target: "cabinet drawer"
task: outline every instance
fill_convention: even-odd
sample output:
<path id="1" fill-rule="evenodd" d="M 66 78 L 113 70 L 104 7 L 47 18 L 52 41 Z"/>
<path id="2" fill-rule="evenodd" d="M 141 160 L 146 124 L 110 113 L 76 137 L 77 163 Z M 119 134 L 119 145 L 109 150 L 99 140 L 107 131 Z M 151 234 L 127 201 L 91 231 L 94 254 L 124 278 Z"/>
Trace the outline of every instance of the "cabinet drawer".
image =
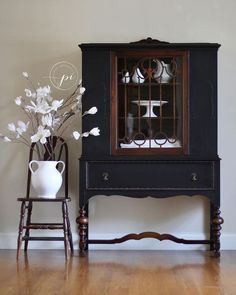
<path id="1" fill-rule="evenodd" d="M 214 162 L 206 161 L 180 161 L 176 162 L 166 161 L 119 161 L 92 161 L 86 163 L 86 189 L 91 190 L 138 190 L 142 189 L 157 190 L 176 190 L 180 189 L 189 190 L 210 190 L 214 189 Z"/>

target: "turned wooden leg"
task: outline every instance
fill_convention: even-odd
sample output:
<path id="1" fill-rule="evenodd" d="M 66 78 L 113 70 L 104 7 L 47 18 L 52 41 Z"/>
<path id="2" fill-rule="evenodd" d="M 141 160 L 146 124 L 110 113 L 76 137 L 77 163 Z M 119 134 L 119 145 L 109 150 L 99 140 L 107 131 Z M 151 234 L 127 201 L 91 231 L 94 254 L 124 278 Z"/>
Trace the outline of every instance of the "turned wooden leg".
<path id="1" fill-rule="evenodd" d="M 214 210 L 214 206 L 212 202 L 210 202 L 210 240 L 211 242 L 210 247 L 210 251 L 214 251 L 215 247 L 215 245 L 213 235 L 213 226 Z"/>
<path id="2" fill-rule="evenodd" d="M 78 223 L 79 235 L 80 239 L 79 243 L 80 253 L 81 256 L 85 256 L 86 251 L 87 247 L 87 235 L 88 217 L 86 216 L 86 212 L 83 206 L 79 211 L 79 216 L 76 221 Z"/>
<path id="3" fill-rule="evenodd" d="M 68 236 L 70 247 L 71 252 L 73 255 L 74 250 L 73 246 L 73 242 L 71 228 L 70 223 L 68 210 L 68 206 L 66 202 L 65 203 L 66 217 L 67 217 L 66 219 L 68 232 Z"/>
<path id="4" fill-rule="evenodd" d="M 25 212 L 26 206 L 25 201 L 22 201 L 21 208 L 20 217 L 19 228 L 17 244 L 17 259 L 19 258 L 21 249 L 22 239 L 23 232 L 24 228 L 24 222 Z"/>
<path id="5" fill-rule="evenodd" d="M 64 202 L 62 202 L 62 210 L 63 220 L 63 224 L 64 240 L 65 256 L 66 260 L 68 257 L 68 230 L 67 221 L 68 215 L 67 217 L 66 203 Z"/>
<path id="6" fill-rule="evenodd" d="M 28 205 L 26 206 L 27 210 L 27 214 L 26 225 L 29 226 L 31 222 L 32 206 L 32 201 L 29 201 Z M 28 248 L 28 239 L 25 240 L 24 251 L 26 252 Z M 25 234 L 26 237 L 28 238 L 30 235 L 30 230 L 31 229 L 27 228 Z"/>
<path id="7" fill-rule="evenodd" d="M 211 222 L 212 234 L 213 244 L 212 248 L 214 252 L 214 256 L 217 257 L 221 256 L 220 255 L 220 241 L 221 231 L 222 227 L 221 226 L 224 222 L 223 218 L 220 215 L 221 212 L 219 208 L 215 206 L 213 206 L 212 220 Z"/>

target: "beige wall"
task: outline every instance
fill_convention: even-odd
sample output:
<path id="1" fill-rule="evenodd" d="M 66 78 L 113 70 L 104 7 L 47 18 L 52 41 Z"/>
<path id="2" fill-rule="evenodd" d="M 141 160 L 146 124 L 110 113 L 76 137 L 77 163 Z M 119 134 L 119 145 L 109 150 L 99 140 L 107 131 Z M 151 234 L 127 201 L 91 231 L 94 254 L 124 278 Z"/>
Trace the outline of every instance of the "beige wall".
<path id="1" fill-rule="evenodd" d="M 172 42 L 217 42 L 222 44 L 219 53 L 219 154 L 222 158 L 222 214 L 225 220 L 222 236 L 222 247 L 226 249 L 236 249 L 236 222 L 234 217 L 236 205 L 235 190 L 236 192 L 235 169 L 236 160 L 234 156 L 236 143 L 235 130 L 236 119 L 235 114 L 236 103 L 235 94 L 236 43 L 235 34 L 236 20 L 235 16 L 236 6 L 235 0 L 165 0 L 136 1 L 112 0 L 42 0 L 38 1 L 30 0 L 15 1 L 11 0 L 0 0 L 0 63 L 1 67 L 0 84 L 0 107 L 1 111 L 0 128 L 2 132 L 7 124 L 19 118 L 19 112 L 13 102 L 14 98 L 22 93 L 26 85 L 20 73 L 27 70 L 36 82 L 49 83 L 42 78 L 47 74 L 54 63 L 64 60 L 74 63 L 81 74 L 81 53 L 76 44 L 84 42 L 131 42 L 148 36 Z M 114 230 L 120 234 L 150 230 L 156 230 L 162 232 L 171 232 L 178 235 L 194 237 L 202 237 L 202 232 L 206 231 L 208 203 L 201 197 L 191 198 L 184 197 L 161 200 L 149 199 L 138 200 L 118 197 L 112 198 L 98 197 L 91 200 L 91 222 L 90 231 L 93 236 L 100 237 L 102 233 L 107 237 L 113 236 Z M 25 193 L 27 151 L 22 145 L 0 143 L 0 248 L 14 248 L 15 244 L 19 213 L 19 205 L 15 198 Z M 76 232 L 75 220 L 78 210 L 78 168 L 79 146 L 74 143 L 71 147 L 71 182 L 70 191 L 73 200 L 70 209 L 73 231 Z M 167 248 L 171 249 L 180 247 L 170 242 L 159 242 L 148 240 L 120 245 L 121 248 L 143 248 L 152 249 Z M 44 217 L 49 212 L 53 221 L 59 208 L 50 207 L 46 209 L 39 205 L 36 218 Z M 74 235 L 75 246 L 79 245 L 76 233 Z M 34 244 L 36 248 L 46 244 Z M 57 243 L 55 247 L 63 247 Z M 190 246 L 194 249 L 199 247 Z"/>

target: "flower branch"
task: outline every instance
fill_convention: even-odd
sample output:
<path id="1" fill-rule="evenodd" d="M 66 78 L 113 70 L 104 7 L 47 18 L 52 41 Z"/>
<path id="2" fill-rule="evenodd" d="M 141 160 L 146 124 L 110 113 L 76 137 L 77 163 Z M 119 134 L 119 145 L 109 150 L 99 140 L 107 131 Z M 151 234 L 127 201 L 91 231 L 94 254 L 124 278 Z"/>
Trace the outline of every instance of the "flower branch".
<path id="1" fill-rule="evenodd" d="M 53 143 L 53 136 L 61 136 L 70 125 L 72 123 L 72 119 L 77 115 L 81 117 L 88 115 L 93 115 L 97 113 L 97 107 L 92 107 L 81 115 L 81 100 L 84 93 L 85 89 L 82 85 L 81 81 L 72 94 L 64 99 L 55 99 L 50 95 L 52 95 L 50 86 L 39 87 L 35 87 L 27 72 L 22 73 L 29 83 L 30 83 L 31 89 L 25 89 L 25 97 L 19 96 L 15 98 L 15 103 L 26 115 L 29 121 L 26 123 L 18 119 L 17 123 L 8 123 L 8 130 L 12 135 L 8 136 L 0 134 L 0 139 L 5 142 L 15 142 L 22 143 L 31 148 L 32 144 L 35 143 L 34 150 L 37 153 L 39 160 L 44 160 L 44 155 L 48 155 L 48 159 L 53 159 L 54 151 L 56 147 Z M 95 136 L 101 135 L 98 126 L 89 131 L 81 134 L 77 131 L 72 132 L 71 138 L 77 140 L 82 137 Z"/>

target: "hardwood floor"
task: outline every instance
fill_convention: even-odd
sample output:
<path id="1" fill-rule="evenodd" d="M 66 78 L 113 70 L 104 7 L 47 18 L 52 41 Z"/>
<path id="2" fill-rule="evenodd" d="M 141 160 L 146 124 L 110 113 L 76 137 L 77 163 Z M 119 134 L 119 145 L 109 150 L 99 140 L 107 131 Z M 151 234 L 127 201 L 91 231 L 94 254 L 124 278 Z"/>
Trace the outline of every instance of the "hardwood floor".
<path id="1" fill-rule="evenodd" d="M 82 258 L 77 253 L 67 262 L 65 262 L 63 251 L 41 250 L 29 250 L 27 256 L 22 255 L 17 263 L 16 258 L 16 252 L 12 250 L 0 250 L 0 295 L 7 295 L 13 294 L 22 295 L 34 295 L 38 294 L 49 295 L 108 295 L 163 295 L 168 295 L 172 294 L 177 295 L 217 295 L 219 294 L 236 295 L 236 251 L 222 251 L 222 255 L 220 259 L 211 258 L 209 252 L 199 251 L 90 251 L 88 257 Z"/>

